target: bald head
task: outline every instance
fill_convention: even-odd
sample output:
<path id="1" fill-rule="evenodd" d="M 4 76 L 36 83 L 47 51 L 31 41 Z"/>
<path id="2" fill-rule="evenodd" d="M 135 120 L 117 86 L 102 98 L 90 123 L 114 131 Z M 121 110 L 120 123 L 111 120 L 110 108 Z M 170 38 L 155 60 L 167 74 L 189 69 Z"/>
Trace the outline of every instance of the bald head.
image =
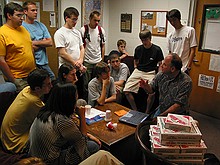
<path id="1" fill-rule="evenodd" d="M 175 53 L 171 53 L 173 54 L 170 54 L 166 57 L 169 59 L 170 59 L 171 68 L 173 66 L 174 67 L 178 70 L 181 70 L 182 66 L 182 61 L 180 57 Z"/>

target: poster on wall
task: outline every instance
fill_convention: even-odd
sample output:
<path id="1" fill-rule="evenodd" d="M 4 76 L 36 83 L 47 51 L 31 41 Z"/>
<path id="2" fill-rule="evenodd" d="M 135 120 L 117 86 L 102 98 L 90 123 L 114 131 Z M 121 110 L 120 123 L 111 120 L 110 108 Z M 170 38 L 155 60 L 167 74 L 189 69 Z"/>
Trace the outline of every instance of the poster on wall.
<path id="1" fill-rule="evenodd" d="M 216 92 L 219 92 L 220 94 L 220 77 L 219 75 L 218 80 Z"/>
<path id="2" fill-rule="evenodd" d="M 103 14 L 103 0 L 82 0 L 82 25 L 88 24 L 89 22 L 89 17 L 90 13 L 96 10 L 97 11 L 101 13 L 102 16 Z M 102 18 L 99 23 L 100 26 L 102 26 L 102 23 L 103 15 Z"/>
<path id="3" fill-rule="evenodd" d="M 43 0 L 43 11 L 54 11 L 55 10 L 54 7 L 54 0 Z"/>
<path id="4" fill-rule="evenodd" d="M 121 14 L 121 32 L 126 32 L 131 33 L 132 29 L 132 14 Z"/>
<path id="5" fill-rule="evenodd" d="M 198 85 L 198 86 L 206 88 L 213 89 L 214 85 L 214 81 L 215 77 L 213 76 L 208 76 L 203 74 L 199 74 Z"/>
<path id="6" fill-rule="evenodd" d="M 216 54 L 211 54 L 210 57 L 209 70 L 213 71 L 220 72 L 220 56 Z"/>

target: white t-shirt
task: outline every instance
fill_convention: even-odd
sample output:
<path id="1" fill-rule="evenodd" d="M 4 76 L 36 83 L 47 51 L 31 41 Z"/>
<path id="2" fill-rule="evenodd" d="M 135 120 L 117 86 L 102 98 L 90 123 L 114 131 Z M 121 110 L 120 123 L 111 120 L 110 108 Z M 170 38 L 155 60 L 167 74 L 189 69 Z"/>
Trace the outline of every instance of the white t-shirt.
<path id="1" fill-rule="evenodd" d="M 101 53 L 100 41 L 101 39 L 99 33 L 98 27 L 97 25 L 95 29 L 91 29 L 88 25 L 88 32 L 90 36 L 90 39 L 91 43 L 86 37 L 85 41 L 86 43 L 85 48 L 85 52 L 84 61 L 85 61 L 91 64 L 95 64 L 101 61 L 102 60 Z M 84 37 L 85 29 L 84 25 L 79 31 L 81 32 L 82 37 Z M 104 29 L 101 26 L 102 33 L 104 37 L 104 41 L 107 41 L 106 40 L 106 38 Z M 105 42 L 103 42 L 103 43 L 104 44 Z"/>
<path id="2" fill-rule="evenodd" d="M 193 27 L 185 26 L 185 24 L 182 28 L 175 30 L 169 34 L 168 39 L 168 49 L 171 53 L 175 53 L 179 55 L 181 57 L 184 68 L 185 67 L 187 66 L 189 59 L 190 48 L 197 46 L 197 44 L 195 30 Z"/>
<path id="3" fill-rule="evenodd" d="M 79 31 L 76 29 L 75 28 L 69 29 L 63 26 L 55 32 L 54 36 L 54 40 L 56 48 L 66 48 L 67 53 L 70 54 L 73 60 L 78 60 L 80 57 L 80 46 L 84 45 L 83 44 L 81 36 Z M 59 67 L 64 63 L 68 63 L 67 61 L 60 56 L 59 57 Z"/>

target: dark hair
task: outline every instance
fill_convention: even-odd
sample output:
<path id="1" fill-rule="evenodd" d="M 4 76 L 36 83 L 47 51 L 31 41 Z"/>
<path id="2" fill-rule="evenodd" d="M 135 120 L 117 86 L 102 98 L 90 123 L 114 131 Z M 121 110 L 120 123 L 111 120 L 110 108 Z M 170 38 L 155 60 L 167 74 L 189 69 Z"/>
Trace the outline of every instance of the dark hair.
<path id="1" fill-rule="evenodd" d="M 58 71 L 58 78 L 59 82 L 64 84 L 65 82 L 66 84 L 66 78 L 64 78 L 64 73 L 66 75 L 71 71 L 76 68 L 72 66 L 72 65 L 64 63 L 64 64 L 61 65 Z"/>
<path id="2" fill-rule="evenodd" d="M 64 14 L 64 18 L 65 22 L 66 22 L 65 18 L 68 17 L 69 18 L 73 15 L 78 17 L 79 15 L 79 13 L 77 9 L 73 7 L 69 7 L 65 9 Z"/>
<path id="3" fill-rule="evenodd" d="M 36 7 L 36 3 L 32 1 L 27 1 L 23 3 L 23 8 L 24 10 L 28 10 L 28 5 L 35 5 Z"/>
<path id="4" fill-rule="evenodd" d="M 99 78 L 99 76 L 103 73 L 108 73 L 110 70 L 109 65 L 106 63 L 102 61 L 98 63 L 97 63 L 94 69 L 94 72 L 97 78 Z"/>
<path id="5" fill-rule="evenodd" d="M 16 3 L 12 2 L 9 3 L 4 6 L 4 16 L 7 22 L 8 17 L 7 16 L 8 12 L 10 15 L 13 15 L 15 11 L 23 12 L 23 10 L 22 6 Z"/>
<path id="6" fill-rule="evenodd" d="M 169 11 L 166 15 L 167 20 L 169 20 L 173 18 L 178 18 L 176 19 L 181 20 L 181 15 L 180 11 L 176 9 L 173 9 Z"/>
<path id="7" fill-rule="evenodd" d="M 37 69 L 35 69 L 31 72 L 29 74 L 27 78 L 28 85 L 29 85 L 32 90 L 35 90 L 35 87 L 39 87 L 41 88 L 45 79 L 48 77 L 49 77 L 49 73 L 45 70 L 36 68 Z"/>
<path id="8" fill-rule="evenodd" d="M 117 50 L 113 50 L 109 53 L 108 58 L 111 62 L 112 59 L 118 58 L 118 60 L 120 56 L 120 52 L 117 51 Z"/>
<path id="9" fill-rule="evenodd" d="M 44 122 L 47 122 L 50 115 L 51 115 L 52 121 L 55 122 L 55 116 L 59 114 L 62 115 L 69 117 L 74 113 L 74 111 L 76 104 L 77 96 L 78 98 L 77 90 L 76 86 L 71 83 L 62 84 L 58 83 L 52 90 L 48 100 L 45 106 L 42 108 L 41 109 L 37 117 L 39 119 Z"/>
<path id="10" fill-rule="evenodd" d="M 148 30 L 142 31 L 139 33 L 139 37 L 141 40 L 146 39 L 150 39 L 151 41 L 151 32 L 147 29 Z"/>
<path id="11" fill-rule="evenodd" d="M 95 16 L 94 15 L 100 16 L 101 14 L 101 13 L 95 10 L 96 11 L 91 12 L 89 18 L 90 19 L 91 19 Z"/>
<path id="12" fill-rule="evenodd" d="M 119 46 L 124 44 L 126 47 L 126 41 L 122 39 L 121 39 L 117 41 L 117 47 L 119 47 Z"/>
<path id="13" fill-rule="evenodd" d="M 175 53 L 171 53 L 170 55 L 172 55 L 171 66 L 174 66 L 177 70 L 181 70 L 182 66 L 182 61 L 180 57 Z"/>

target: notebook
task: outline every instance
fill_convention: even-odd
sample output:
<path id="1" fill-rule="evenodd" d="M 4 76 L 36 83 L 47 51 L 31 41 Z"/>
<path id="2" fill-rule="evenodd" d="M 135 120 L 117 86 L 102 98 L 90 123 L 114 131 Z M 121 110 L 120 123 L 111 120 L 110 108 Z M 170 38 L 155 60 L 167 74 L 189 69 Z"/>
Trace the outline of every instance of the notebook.
<path id="1" fill-rule="evenodd" d="M 122 122 L 136 126 L 143 121 L 150 115 L 142 112 L 131 110 L 130 111 L 121 117 L 119 119 L 120 122 Z"/>

